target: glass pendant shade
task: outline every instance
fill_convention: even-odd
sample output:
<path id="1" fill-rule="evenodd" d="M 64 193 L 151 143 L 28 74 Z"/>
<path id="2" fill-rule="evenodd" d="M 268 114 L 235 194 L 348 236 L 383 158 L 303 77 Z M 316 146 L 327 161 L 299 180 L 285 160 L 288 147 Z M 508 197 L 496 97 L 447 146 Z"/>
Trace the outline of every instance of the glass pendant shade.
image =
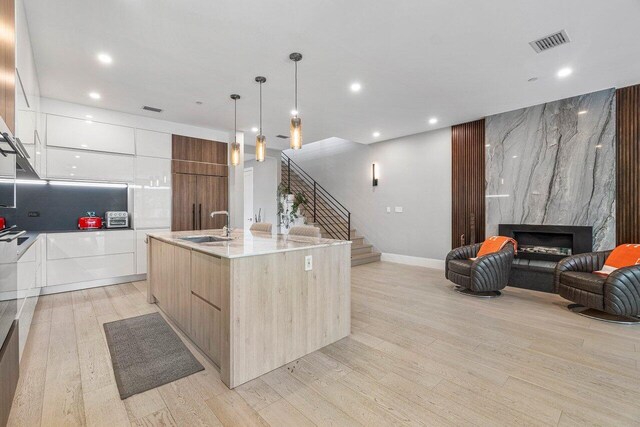
<path id="1" fill-rule="evenodd" d="M 231 165 L 233 166 L 237 166 L 240 162 L 240 144 L 236 142 L 235 142 L 231 144 L 231 151 L 230 155 Z"/>
<path id="2" fill-rule="evenodd" d="M 290 148 L 296 150 L 302 148 L 302 138 L 301 119 L 298 117 L 292 117 L 290 124 Z"/>
<path id="3" fill-rule="evenodd" d="M 266 149 L 266 139 L 264 135 L 258 135 L 256 138 L 256 161 L 261 162 L 265 161 Z"/>

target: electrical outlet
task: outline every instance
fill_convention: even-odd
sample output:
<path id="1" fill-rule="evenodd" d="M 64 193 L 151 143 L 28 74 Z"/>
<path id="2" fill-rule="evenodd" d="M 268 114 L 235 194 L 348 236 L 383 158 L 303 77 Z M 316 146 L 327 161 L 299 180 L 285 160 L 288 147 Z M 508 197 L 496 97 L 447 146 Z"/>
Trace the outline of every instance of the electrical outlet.
<path id="1" fill-rule="evenodd" d="M 403 213 L 403 207 L 396 206 L 395 208 L 395 212 L 398 213 Z"/>
<path id="2" fill-rule="evenodd" d="M 312 256 L 310 255 L 306 256 L 305 257 L 305 271 L 311 271 L 313 267 L 312 264 Z"/>

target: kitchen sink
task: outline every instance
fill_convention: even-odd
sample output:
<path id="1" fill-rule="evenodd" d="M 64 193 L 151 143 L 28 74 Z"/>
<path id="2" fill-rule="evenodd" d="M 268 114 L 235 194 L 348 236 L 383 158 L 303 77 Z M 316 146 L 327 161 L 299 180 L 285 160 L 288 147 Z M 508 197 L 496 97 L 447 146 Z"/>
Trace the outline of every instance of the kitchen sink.
<path id="1" fill-rule="evenodd" d="M 196 236 L 190 236 L 180 237 L 177 239 L 187 241 L 193 243 L 201 243 L 220 242 L 229 241 L 234 239 L 231 237 L 208 235 L 198 235 Z"/>

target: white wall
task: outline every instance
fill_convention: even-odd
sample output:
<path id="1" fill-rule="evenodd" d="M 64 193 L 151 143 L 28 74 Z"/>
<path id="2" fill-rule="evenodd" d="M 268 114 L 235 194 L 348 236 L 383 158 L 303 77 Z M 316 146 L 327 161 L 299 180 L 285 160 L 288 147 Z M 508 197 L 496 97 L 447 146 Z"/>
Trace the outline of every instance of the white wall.
<path id="1" fill-rule="evenodd" d="M 311 144 L 296 152 L 290 150 L 284 151 L 288 155 L 352 212 L 352 226 L 381 252 L 430 260 L 444 260 L 451 246 L 451 128 L 446 128 L 369 145 L 364 145 L 334 138 Z M 372 165 L 375 161 L 378 170 L 379 184 L 376 188 L 372 186 Z M 395 207 L 403 207 L 403 213 L 394 213 Z M 387 207 L 391 207 L 391 213 L 386 212 Z M 419 264 L 421 260 L 412 260 Z"/>
<path id="2" fill-rule="evenodd" d="M 261 214 L 262 222 L 272 223 L 274 232 L 277 227 L 277 190 L 279 170 L 278 167 L 279 159 L 266 157 L 264 162 L 257 162 L 254 160 L 246 161 L 244 166 L 253 168 L 253 201 L 254 215 L 257 215 L 260 208 L 262 209 Z"/>

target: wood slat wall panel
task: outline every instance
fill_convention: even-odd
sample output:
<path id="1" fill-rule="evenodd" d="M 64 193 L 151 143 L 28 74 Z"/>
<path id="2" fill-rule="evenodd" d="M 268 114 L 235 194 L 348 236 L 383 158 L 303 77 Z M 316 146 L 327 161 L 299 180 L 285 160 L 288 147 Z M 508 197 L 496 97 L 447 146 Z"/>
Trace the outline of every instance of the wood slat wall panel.
<path id="1" fill-rule="evenodd" d="M 616 120 L 617 148 L 617 173 L 616 180 L 617 184 L 616 217 L 616 238 L 617 244 L 632 243 L 640 243 L 640 84 L 616 90 L 616 102 L 617 116 Z"/>
<path id="2" fill-rule="evenodd" d="M 475 243 L 483 241 L 485 236 L 485 119 L 458 125 L 452 127 L 452 248 L 461 246 L 461 236 L 464 235 L 464 244 L 470 244 L 473 239 Z M 475 226 L 473 231 L 471 216 L 475 214 Z"/>

